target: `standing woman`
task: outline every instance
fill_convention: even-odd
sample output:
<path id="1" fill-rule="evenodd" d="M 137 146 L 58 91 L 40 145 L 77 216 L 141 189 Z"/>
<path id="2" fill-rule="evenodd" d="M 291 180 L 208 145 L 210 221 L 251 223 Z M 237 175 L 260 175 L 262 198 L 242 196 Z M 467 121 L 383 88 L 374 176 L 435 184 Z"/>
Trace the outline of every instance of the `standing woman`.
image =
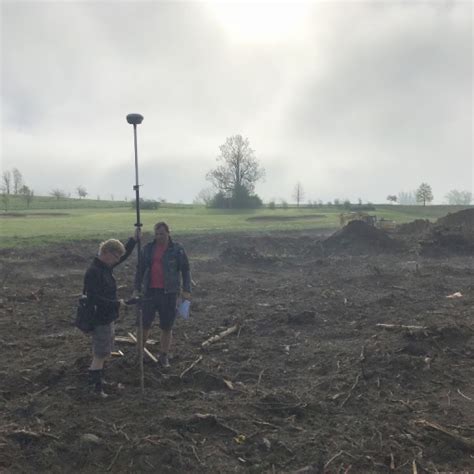
<path id="1" fill-rule="evenodd" d="M 177 296 L 181 294 L 184 299 L 191 299 L 191 279 L 189 262 L 184 248 L 178 243 L 172 240 L 168 225 L 164 222 L 157 222 L 154 227 L 155 239 L 143 247 L 140 272 L 136 273 L 135 289 L 139 292 L 143 288 L 144 299 L 142 307 L 143 321 L 143 341 L 146 342 L 157 311 L 159 315 L 159 325 L 161 329 L 159 362 L 163 368 L 170 368 L 168 356 L 172 340 L 172 329 L 176 315 Z"/>
<path id="2" fill-rule="evenodd" d="M 124 301 L 117 299 L 117 291 L 116 282 L 112 272 L 114 268 L 128 258 L 136 245 L 136 240 L 139 236 L 139 231 L 137 231 L 134 238 L 130 238 L 125 246 L 118 240 L 110 239 L 100 244 L 98 256 L 94 258 L 84 277 L 84 292 L 90 302 L 96 309 L 93 321 L 92 340 L 92 350 L 93 356 L 89 371 L 89 385 L 97 395 L 103 398 L 107 397 L 103 389 L 103 382 L 104 362 L 110 355 L 113 349 L 114 339 L 114 322 L 119 316 L 119 309 L 125 305 Z"/>

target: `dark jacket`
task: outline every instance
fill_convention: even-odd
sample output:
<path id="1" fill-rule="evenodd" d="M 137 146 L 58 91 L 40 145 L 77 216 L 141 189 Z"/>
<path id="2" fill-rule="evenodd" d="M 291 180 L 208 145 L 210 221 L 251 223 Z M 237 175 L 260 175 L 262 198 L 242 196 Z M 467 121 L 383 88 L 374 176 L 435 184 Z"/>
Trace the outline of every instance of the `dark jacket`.
<path id="1" fill-rule="evenodd" d="M 170 239 L 166 250 L 162 258 L 164 274 L 164 287 L 165 293 L 179 293 L 181 289 L 181 278 L 183 291 L 191 292 L 191 282 L 190 267 L 187 255 L 183 247 L 178 243 L 174 242 Z M 156 240 L 145 245 L 142 251 L 141 266 L 140 271 L 137 267 L 135 282 L 135 287 L 139 292 L 142 288 L 144 294 L 148 290 L 150 282 L 150 275 L 156 244 Z"/>
<path id="2" fill-rule="evenodd" d="M 126 252 L 117 263 L 112 267 L 108 266 L 97 257 L 95 257 L 92 263 L 85 273 L 84 282 L 84 293 L 90 301 L 96 308 L 93 324 L 97 326 L 111 323 L 118 318 L 120 303 L 117 297 L 117 291 L 116 282 L 112 272 L 114 268 L 128 258 L 132 252 L 136 244 L 135 239 L 130 238 L 125 246 Z"/>

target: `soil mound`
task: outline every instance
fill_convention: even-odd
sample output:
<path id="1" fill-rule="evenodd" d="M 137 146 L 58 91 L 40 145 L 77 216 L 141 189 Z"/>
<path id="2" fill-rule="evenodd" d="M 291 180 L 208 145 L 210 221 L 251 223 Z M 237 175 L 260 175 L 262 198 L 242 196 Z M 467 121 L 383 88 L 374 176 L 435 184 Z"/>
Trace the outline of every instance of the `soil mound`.
<path id="1" fill-rule="evenodd" d="M 454 213 L 450 213 L 445 216 L 437 220 L 437 226 L 441 226 L 446 227 L 452 229 L 456 228 L 460 230 L 470 230 L 472 233 L 474 230 L 474 208 L 470 208 Z"/>
<path id="2" fill-rule="evenodd" d="M 383 231 L 367 224 L 362 221 L 356 220 L 350 222 L 343 228 L 332 235 L 323 242 L 324 247 L 337 252 L 362 253 L 374 253 L 396 251 L 400 249 L 400 244 L 391 238 Z"/>
<path id="3" fill-rule="evenodd" d="M 474 240 L 472 234 L 470 237 L 466 235 L 448 230 L 448 231 L 441 229 L 435 229 L 429 239 L 420 242 L 421 248 L 421 254 L 425 256 L 439 257 L 443 257 L 455 254 L 463 255 L 470 254 L 474 254 Z"/>
<path id="4" fill-rule="evenodd" d="M 423 234 L 430 231 L 433 226 L 429 220 L 421 219 L 417 219 L 413 221 L 399 225 L 398 232 L 401 234 Z"/>
<path id="5" fill-rule="evenodd" d="M 461 211 L 451 214 L 439 219 L 433 228 L 430 234 L 424 241 L 420 242 L 422 249 L 422 254 L 426 256 L 443 256 L 451 254 L 474 254 L 474 209 L 466 209 Z"/>

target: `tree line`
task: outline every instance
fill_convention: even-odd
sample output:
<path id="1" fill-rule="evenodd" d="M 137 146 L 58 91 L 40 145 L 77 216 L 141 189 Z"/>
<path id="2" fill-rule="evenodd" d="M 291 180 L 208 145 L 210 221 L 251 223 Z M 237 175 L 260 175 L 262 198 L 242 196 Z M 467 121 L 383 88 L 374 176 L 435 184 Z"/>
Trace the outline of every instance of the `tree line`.
<path id="1" fill-rule="evenodd" d="M 407 192 L 401 192 L 397 195 L 388 195 L 387 200 L 394 203 L 398 203 L 404 205 L 408 205 L 423 204 L 424 206 L 428 203 L 432 202 L 434 198 L 432 188 L 429 184 L 424 182 L 416 190 Z M 468 191 L 462 191 L 453 189 L 445 195 L 445 203 L 451 205 L 470 205 L 473 199 L 472 193 Z"/>
<path id="2" fill-rule="evenodd" d="M 220 153 L 217 158 L 218 166 L 207 173 L 206 178 L 213 184 L 213 189 L 203 189 L 195 199 L 195 203 L 202 203 L 209 207 L 226 208 L 254 208 L 261 207 L 263 203 L 259 196 L 255 193 L 255 184 L 265 176 L 265 170 L 260 166 L 250 145 L 248 138 L 244 138 L 240 135 L 235 135 L 227 138 L 225 143 L 220 146 Z M 402 192 L 397 195 L 391 193 L 386 197 L 389 202 L 407 205 L 418 204 L 425 206 L 434 200 L 433 192 L 430 184 L 422 182 L 416 190 L 408 193 Z M 469 205 L 472 201 L 472 193 L 468 191 L 451 190 L 445 197 L 447 203 L 453 205 Z M 293 195 L 297 208 L 304 204 L 305 193 L 301 182 L 297 182 L 294 188 Z M 342 201 L 335 199 L 326 203 L 327 207 L 332 205 L 349 209 L 352 205 L 349 200 Z M 307 203 L 305 207 L 316 207 L 324 206 L 323 202 L 319 200 Z M 276 208 L 276 204 L 273 200 L 268 204 L 269 208 Z M 282 208 L 288 207 L 288 203 L 282 199 Z M 358 207 L 362 205 L 361 199 L 359 199 Z M 370 207 L 371 203 L 365 205 Z"/>
<path id="3" fill-rule="evenodd" d="M 209 207 L 220 208 L 258 208 L 263 206 L 263 201 L 255 192 L 256 183 L 265 177 L 265 170 L 258 161 L 248 139 L 238 134 L 227 138 L 225 142 L 219 147 L 220 152 L 216 159 L 218 165 L 206 174 L 206 179 L 212 184 L 212 188 L 202 190 L 195 198 L 194 203 L 202 203 Z M 28 208 L 34 197 L 34 192 L 24 183 L 22 173 L 16 168 L 3 172 L 0 191 L 5 210 L 8 210 L 9 195 L 23 196 Z M 386 199 L 390 202 L 405 205 L 421 203 L 424 207 L 434 199 L 431 186 L 424 181 L 415 191 L 401 192 L 397 195 L 389 194 Z M 472 201 L 472 193 L 468 191 L 451 190 L 445 197 L 448 204 L 455 205 L 469 205 Z M 297 208 L 304 204 L 305 193 L 301 182 L 297 182 L 294 188 L 293 195 Z M 352 205 L 349 200 L 336 199 L 329 201 L 325 205 L 350 209 Z M 57 199 L 72 197 L 59 188 L 55 188 L 49 194 Z M 86 198 L 88 194 L 87 190 L 82 184 L 75 189 L 79 199 Z M 159 201 L 149 200 L 142 202 L 143 206 L 156 209 L 159 205 Z M 305 207 L 320 207 L 325 204 L 320 201 L 308 201 Z M 268 205 L 269 208 L 277 208 L 276 203 L 273 199 Z M 287 202 L 282 200 L 282 208 L 289 207 Z M 359 197 L 358 208 L 362 207 L 362 201 Z M 371 202 L 364 205 L 370 210 Z"/>
<path id="4" fill-rule="evenodd" d="M 27 208 L 29 208 L 35 196 L 33 189 L 26 185 L 22 173 L 16 168 L 4 171 L 1 176 L 0 195 L 4 210 L 8 211 L 11 196 L 17 196 L 23 198 L 25 201 Z M 59 200 L 60 199 L 70 198 L 71 196 L 64 191 L 58 188 L 55 188 L 50 191 L 49 195 Z M 84 186 L 80 185 L 75 189 L 79 199 L 84 198 L 89 194 Z"/>
<path id="5" fill-rule="evenodd" d="M 2 201 L 4 209 L 8 211 L 8 207 L 11 195 L 20 196 L 24 198 L 28 207 L 29 207 L 34 197 L 34 191 L 24 183 L 23 175 L 16 167 L 11 170 L 6 170 L 2 173 L 2 177 L 0 191 Z"/>

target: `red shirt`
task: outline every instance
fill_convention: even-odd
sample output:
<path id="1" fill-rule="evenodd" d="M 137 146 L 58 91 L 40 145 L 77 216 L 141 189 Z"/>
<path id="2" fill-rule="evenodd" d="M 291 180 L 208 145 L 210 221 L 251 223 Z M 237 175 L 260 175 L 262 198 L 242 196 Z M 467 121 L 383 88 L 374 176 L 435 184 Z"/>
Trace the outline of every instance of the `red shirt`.
<path id="1" fill-rule="evenodd" d="M 167 248 L 167 245 L 156 245 L 151 268 L 150 283 L 150 288 L 164 288 L 164 275 L 162 258 Z"/>

